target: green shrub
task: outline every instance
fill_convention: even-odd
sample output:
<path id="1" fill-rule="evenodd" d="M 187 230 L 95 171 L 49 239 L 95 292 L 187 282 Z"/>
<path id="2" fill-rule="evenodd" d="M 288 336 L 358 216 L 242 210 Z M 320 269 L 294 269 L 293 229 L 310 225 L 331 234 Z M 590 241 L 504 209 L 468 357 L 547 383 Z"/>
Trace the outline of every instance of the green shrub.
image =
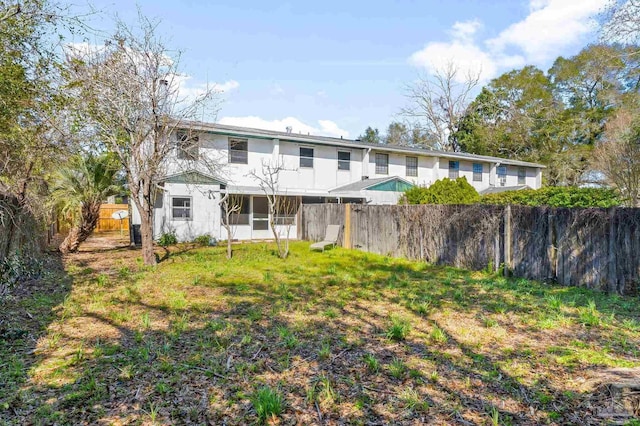
<path id="1" fill-rule="evenodd" d="M 506 191 L 506 192 L 484 195 L 480 203 L 487 204 L 504 205 L 508 204 L 532 206 L 569 207 L 596 207 L 607 208 L 621 205 L 621 201 L 614 190 L 602 188 L 555 187 L 546 187 L 536 190 Z"/>
<path id="2" fill-rule="evenodd" d="M 428 187 L 413 187 L 405 192 L 400 203 L 413 204 L 472 204 L 480 201 L 480 197 L 474 187 L 468 183 L 465 177 L 461 177 L 453 180 L 447 178 L 437 181 Z"/>
<path id="3" fill-rule="evenodd" d="M 44 271 L 44 264 L 41 259 L 34 256 L 27 255 L 16 252 L 0 260 L 0 298 L 5 297 L 16 284 L 26 281 L 39 278 Z"/>
<path id="4" fill-rule="evenodd" d="M 177 238 L 175 234 L 173 233 L 163 233 L 158 240 L 158 244 L 163 247 L 164 247 L 177 244 Z"/>
<path id="5" fill-rule="evenodd" d="M 201 246 L 208 246 L 213 245 L 212 241 L 212 237 L 208 234 L 204 234 L 197 237 L 193 240 L 193 244 L 194 243 Z"/>

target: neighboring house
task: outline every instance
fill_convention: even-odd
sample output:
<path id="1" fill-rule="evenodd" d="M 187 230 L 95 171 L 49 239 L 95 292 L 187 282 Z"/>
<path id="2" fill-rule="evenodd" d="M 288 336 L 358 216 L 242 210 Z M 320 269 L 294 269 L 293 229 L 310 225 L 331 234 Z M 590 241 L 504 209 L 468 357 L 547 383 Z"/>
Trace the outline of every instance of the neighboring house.
<path id="1" fill-rule="evenodd" d="M 162 233 L 173 232 L 182 242 L 204 234 L 226 240 L 219 201 L 224 192 L 234 194 L 242 200 L 241 210 L 232 217 L 234 239 L 271 239 L 267 199 L 252 172 L 260 174 L 263 163 L 282 164 L 284 169 L 279 176 L 278 193 L 297 203 L 350 203 L 395 204 L 404 191 L 414 185 L 429 185 L 439 179 L 465 177 L 479 192 L 494 187 L 515 187 L 524 185 L 536 189 L 541 187 L 542 165 L 493 157 L 415 148 L 366 143 L 361 141 L 196 122 L 189 122 L 175 135 L 176 147 L 173 157 L 168 160 L 166 176 L 157 183 L 160 190 L 155 203 L 154 237 L 158 238 Z M 291 237 L 296 238 L 297 230 L 296 216 L 284 211 L 277 219 L 278 232 L 284 232 L 286 224 L 291 225 Z M 214 171 L 200 167 L 189 168 L 192 160 L 205 158 L 217 166 Z M 134 206 L 132 221 L 133 225 L 141 223 Z"/>

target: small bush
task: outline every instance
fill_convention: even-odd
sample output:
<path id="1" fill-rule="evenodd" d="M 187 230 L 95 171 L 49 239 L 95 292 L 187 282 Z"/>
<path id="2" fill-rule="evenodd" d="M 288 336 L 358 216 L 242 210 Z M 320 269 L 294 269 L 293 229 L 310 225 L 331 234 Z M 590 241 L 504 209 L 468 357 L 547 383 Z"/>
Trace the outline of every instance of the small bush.
<path id="1" fill-rule="evenodd" d="M 39 278 L 42 274 L 44 270 L 43 261 L 35 257 L 26 255 L 17 252 L 11 254 L 0 261 L 0 298 L 5 296 L 19 283 Z"/>
<path id="2" fill-rule="evenodd" d="M 447 178 L 437 181 L 428 187 L 413 187 L 405 192 L 400 203 L 411 204 L 472 204 L 480 201 L 480 196 L 473 186 L 468 183 L 465 177 L 461 177 L 453 180 Z"/>
<path id="3" fill-rule="evenodd" d="M 215 239 L 213 239 L 208 233 L 199 236 L 194 239 L 193 242 L 194 243 L 200 246 L 208 246 L 215 245 L 214 243 Z"/>
<path id="4" fill-rule="evenodd" d="M 178 243 L 175 233 L 163 233 L 158 240 L 158 244 L 163 247 L 166 247 L 170 245 L 174 245 Z"/>
<path id="5" fill-rule="evenodd" d="M 267 419 L 278 416 L 281 414 L 283 406 L 283 398 L 281 394 L 267 386 L 264 386 L 257 391 L 251 400 L 260 421 L 265 422 Z"/>

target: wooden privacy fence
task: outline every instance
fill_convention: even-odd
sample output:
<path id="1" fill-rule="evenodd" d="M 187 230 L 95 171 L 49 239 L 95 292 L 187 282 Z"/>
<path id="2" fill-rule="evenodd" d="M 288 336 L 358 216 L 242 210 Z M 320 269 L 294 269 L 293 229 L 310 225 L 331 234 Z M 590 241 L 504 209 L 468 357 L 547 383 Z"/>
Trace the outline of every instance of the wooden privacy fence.
<path id="1" fill-rule="evenodd" d="M 578 209 L 516 206 L 450 205 L 375 206 L 342 204 L 319 204 L 302 206 L 301 239 L 317 241 L 323 239 L 327 224 L 343 225 L 342 246 L 370 252 L 471 269 L 498 268 L 502 266 L 515 276 L 544 281 L 554 281 L 562 285 L 581 286 L 617 294 L 637 295 L 639 291 L 640 273 L 640 209 L 615 208 L 609 209 Z"/>
<path id="2" fill-rule="evenodd" d="M 122 220 L 122 225 L 119 220 L 111 218 L 113 213 L 120 210 L 124 210 L 128 211 L 128 204 L 102 204 L 100 210 L 100 216 L 98 224 L 95 231 L 97 232 L 108 231 L 119 231 L 121 224 L 125 233 L 128 233 L 129 225 L 129 219 L 128 217 Z"/>

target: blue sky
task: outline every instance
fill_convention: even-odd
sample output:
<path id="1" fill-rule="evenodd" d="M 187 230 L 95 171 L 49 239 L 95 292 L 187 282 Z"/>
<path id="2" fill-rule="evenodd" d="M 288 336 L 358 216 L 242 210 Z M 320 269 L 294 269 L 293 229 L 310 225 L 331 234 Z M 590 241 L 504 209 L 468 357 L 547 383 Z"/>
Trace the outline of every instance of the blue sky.
<path id="1" fill-rule="evenodd" d="M 455 62 L 463 69 L 476 70 L 487 80 L 513 68 L 528 64 L 537 65 L 546 70 L 558 55 L 573 55 L 596 36 L 594 18 L 608 0 L 432 0 L 288 2 L 270 1 L 139 0 L 138 5 L 145 15 L 161 20 L 159 29 L 171 47 L 183 50 L 181 69 L 189 77 L 186 84 L 193 88 L 206 82 L 217 82 L 223 90 L 221 108 L 217 117 L 219 122 L 283 130 L 289 124 L 297 131 L 335 136 L 356 137 L 369 125 L 384 129 L 406 103 L 402 88 L 421 74 L 433 73 L 446 62 Z M 135 22 L 136 4 L 130 1 L 98 0 L 92 3 L 106 14 L 117 14 L 127 22 Z M 94 19 L 93 26 L 109 31 L 109 20 Z"/>

